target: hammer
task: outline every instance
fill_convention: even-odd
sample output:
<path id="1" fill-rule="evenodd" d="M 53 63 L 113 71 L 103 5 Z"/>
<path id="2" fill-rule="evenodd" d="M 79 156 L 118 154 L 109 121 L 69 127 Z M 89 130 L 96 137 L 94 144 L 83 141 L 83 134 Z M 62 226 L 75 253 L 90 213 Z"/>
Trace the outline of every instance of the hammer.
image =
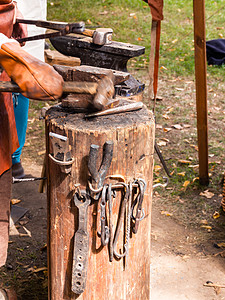
<path id="1" fill-rule="evenodd" d="M 64 80 L 63 89 L 63 93 L 70 93 L 89 94 L 94 96 L 92 102 L 93 107 L 97 110 L 102 110 L 107 107 L 108 104 L 112 98 L 114 94 L 114 76 L 112 71 L 109 71 L 107 75 L 108 76 L 103 77 L 98 83 L 88 82 L 65 82 Z M 22 92 L 20 88 L 16 83 L 8 81 L 4 82 L 5 81 L 0 81 L 0 92 L 11 92 L 20 93 Z"/>
<path id="2" fill-rule="evenodd" d="M 94 44 L 101 45 L 110 44 L 112 41 L 112 36 L 113 30 L 110 28 L 98 28 L 95 30 L 85 29 L 84 31 L 79 34 L 87 36 L 92 37 L 92 41 Z"/>

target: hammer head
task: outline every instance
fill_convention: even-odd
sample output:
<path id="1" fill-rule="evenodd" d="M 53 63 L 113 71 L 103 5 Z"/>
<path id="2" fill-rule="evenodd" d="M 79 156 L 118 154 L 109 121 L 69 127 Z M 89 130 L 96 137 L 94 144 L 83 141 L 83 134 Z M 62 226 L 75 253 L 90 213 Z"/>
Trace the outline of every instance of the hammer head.
<path id="1" fill-rule="evenodd" d="M 109 71 L 107 75 L 102 79 L 99 82 L 96 93 L 93 100 L 93 105 L 97 110 L 101 110 L 105 109 L 108 104 L 114 95 L 115 91 L 114 86 L 114 82 L 115 78 L 113 72 L 111 71 Z"/>
<path id="2" fill-rule="evenodd" d="M 93 43 L 99 45 L 103 45 L 108 44 L 112 42 L 112 36 L 113 30 L 110 28 L 98 28 L 94 31 L 93 36 Z"/>

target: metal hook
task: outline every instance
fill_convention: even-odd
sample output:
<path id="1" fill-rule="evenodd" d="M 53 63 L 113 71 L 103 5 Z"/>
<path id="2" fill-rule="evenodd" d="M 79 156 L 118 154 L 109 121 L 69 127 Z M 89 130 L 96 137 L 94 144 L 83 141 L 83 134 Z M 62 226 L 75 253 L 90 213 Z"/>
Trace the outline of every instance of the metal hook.
<path id="1" fill-rule="evenodd" d="M 123 183 L 120 183 L 124 186 L 125 192 L 124 198 L 122 200 L 121 209 L 119 218 L 115 234 L 113 244 L 113 251 L 114 255 L 118 258 L 120 258 L 124 257 L 127 253 L 128 249 L 126 245 L 125 243 L 124 245 L 124 252 L 120 254 L 116 251 L 116 245 L 118 240 L 122 225 L 122 222 L 124 218 L 125 213 L 126 205 L 129 195 L 130 192 L 129 187 L 127 184 Z"/>
<path id="2" fill-rule="evenodd" d="M 132 229 L 133 233 L 137 233 L 140 221 L 144 219 L 144 212 L 142 208 L 143 198 L 144 200 L 144 194 L 146 187 L 146 183 L 143 179 L 140 179 L 135 181 L 135 183 L 137 183 L 139 187 L 139 193 L 136 198 L 132 207 L 132 213 L 133 225 Z M 134 209 L 137 204 L 136 215 L 134 218 Z"/>
<path id="3" fill-rule="evenodd" d="M 106 194 L 107 188 L 106 184 L 103 188 L 102 192 L 101 203 L 100 202 L 101 212 L 100 218 L 101 222 L 101 233 L 98 232 L 98 234 L 101 238 L 101 243 L 103 247 L 109 243 L 109 228 L 106 224 Z"/>

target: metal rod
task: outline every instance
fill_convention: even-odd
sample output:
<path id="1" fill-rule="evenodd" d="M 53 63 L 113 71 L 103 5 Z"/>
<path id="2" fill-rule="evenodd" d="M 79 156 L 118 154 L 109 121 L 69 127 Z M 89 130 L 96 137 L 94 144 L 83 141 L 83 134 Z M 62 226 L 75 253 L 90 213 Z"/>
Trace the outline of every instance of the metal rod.
<path id="1" fill-rule="evenodd" d="M 85 118 L 90 118 L 95 117 L 108 115 L 120 113 L 127 112 L 135 111 L 140 109 L 143 108 L 144 104 L 141 102 L 136 102 L 134 103 L 125 105 L 100 111 L 93 113 L 87 114 L 86 113 Z"/>
<path id="2" fill-rule="evenodd" d="M 27 178 L 23 178 L 19 179 L 12 177 L 12 183 L 17 183 L 35 181 L 41 180 L 45 180 L 48 178 L 46 177 L 37 177 Z"/>
<path id="3" fill-rule="evenodd" d="M 165 171 L 169 178 L 170 176 L 171 178 L 171 175 L 168 169 L 164 159 L 161 152 L 160 153 L 160 149 L 159 149 L 157 144 L 156 141 L 154 147 L 157 154 L 163 166 Z"/>

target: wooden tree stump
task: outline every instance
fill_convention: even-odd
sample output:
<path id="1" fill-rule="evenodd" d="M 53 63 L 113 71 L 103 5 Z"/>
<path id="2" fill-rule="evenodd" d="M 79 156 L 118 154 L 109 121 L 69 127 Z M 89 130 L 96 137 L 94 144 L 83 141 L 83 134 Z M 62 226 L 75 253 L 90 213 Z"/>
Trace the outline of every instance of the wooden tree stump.
<path id="1" fill-rule="evenodd" d="M 49 134 L 51 132 L 62 135 L 67 136 L 74 161 L 71 172 L 67 173 L 62 172 L 61 167 L 49 158 L 47 160 L 48 182 L 48 257 L 49 279 L 49 299 L 53 300 L 72 299 L 94 299 L 98 300 L 113 299 L 150 299 L 150 244 L 153 160 L 155 125 L 152 113 L 145 107 L 138 111 L 115 115 L 101 117 L 85 121 L 83 113 L 75 113 L 56 106 L 47 111 L 46 122 L 47 155 L 53 153 L 51 141 Z M 78 225 L 78 212 L 73 200 L 74 186 L 79 184 L 81 189 L 86 189 L 89 175 L 87 166 L 89 153 L 91 144 L 99 145 L 101 150 L 105 142 L 110 140 L 114 142 L 112 163 L 107 175 L 123 175 L 127 183 L 131 180 L 141 178 L 145 180 L 147 184 L 143 205 L 145 212 L 145 217 L 140 223 L 138 233 L 130 235 L 129 252 L 125 267 L 124 259 L 109 261 L 109 255 L 108 246 L 102 246 L 96 230 L 100 230 L 100 222 L 99 218 L 100 210 L 98 201 L 93 201 L 88 210 L 89 249 L 87 282 L 85 291 L 80 295 L 75 295 L 71 290 L 72 265 L 74 236 Z M 113 201 L 113 230 L 115 231 L 120 205 L 120 192 Z M 125 229 L 123 225 L 116 251 L 123 251 Z M 99 166 L 102 159 L 102 153 L 98 159 Z"/>

